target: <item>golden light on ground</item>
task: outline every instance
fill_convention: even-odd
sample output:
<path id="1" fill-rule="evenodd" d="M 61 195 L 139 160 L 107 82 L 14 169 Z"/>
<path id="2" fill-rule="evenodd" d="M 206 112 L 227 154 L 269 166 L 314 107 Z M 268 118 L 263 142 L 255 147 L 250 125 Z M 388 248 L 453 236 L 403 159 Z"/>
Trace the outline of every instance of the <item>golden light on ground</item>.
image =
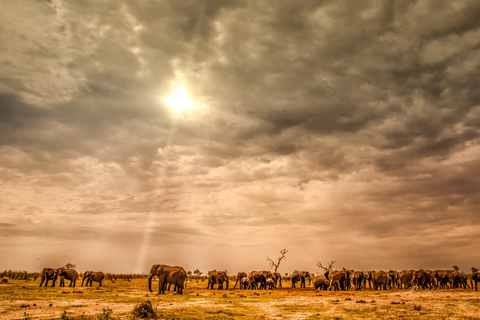
<path id="1" fill-rule="evenodd" d="M 165 99 L 166 104 L 176 113 L 179 113 L 185 110 L 191 109 L 195 107 L 193 102 L 188 95 L 184 88 L 183 89 L 180 85 L 176 84 L 175 86 L 176 88 L 174 93 Z"/>

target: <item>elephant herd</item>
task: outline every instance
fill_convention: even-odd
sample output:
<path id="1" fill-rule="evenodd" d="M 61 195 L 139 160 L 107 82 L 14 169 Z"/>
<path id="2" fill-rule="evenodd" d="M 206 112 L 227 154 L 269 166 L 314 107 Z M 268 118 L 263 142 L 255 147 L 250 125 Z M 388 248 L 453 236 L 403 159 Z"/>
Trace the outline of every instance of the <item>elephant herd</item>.
<path id="1" fill-rule="evenodd" d="M 67 269 L 62 267 L 57 269 L 49 268 L 45 268 L 42 270 L 41 277 L 40 288 L 45 282 L 45 287 L 47 287 L 49 281 L 52 281 L 51 287 L 55 287 L 55 284 L 59 276 L 60 278 L 60 282 L 59 286 L 64 288 L 65 284 L 65 279 L 70 281 L 69 287 L 75 287 L 77 279 L 80 277 L 77 271 L 73 269 Z M 83 274 L 82 285 L 83 286 L 86 279 L 86 286 L 90 285 L 91 287 L 93 282 L 97 282 L 101 286 L 105 275 L 101 272 L 87 271 Z"/>
<path id="2" fill-rule="evenodd" d="M 234 288 L 235 289 L 238 283 L 240 289 L 271 289 L 279 287 L 282 287 L 282 278 L 280 274 L 275 272 L 273 273 L 269 271 L 253 271 L 248 274 L 248 276 L 246 272 L 238 272 L 235 283 Z M 213 272 L 209 272 L 209 280 L 212 273 Z M 221 286 L 219 285 L 218 289 L 221 289 Z M 228 281 L 227 283 L 227 289 L 228 287 Z"/>
<path id="3" fill-rule="evenodd" d="M 236 281 L 233 289 L 235 289 L 238 285 L 240 289 L 273 289 L 278 287 L 282 287 L 282 278 L 280 273 L 267 271 L 253 271 L 248 274 L 245 272 L 239 272 L 236 277 Z M 229 278 L 225 271 L 210 271 L 208 275 L 208 280 L 207 289 L 214 289 L 214 285 L 218 285 L 219 290 L 223 289 L 223 284 L 226 283 L 225 289 L 228 289 L 229 285 Z M 309 279 L 309 285 L 311 284 L 312 278 L 308 271 L 295 271 L 291 276 L 283 278 L 283 280 L 290 280 L 292 284 L 292 288 L 296 288 L 296 283 L 299 282 L 301 288 L 305 288 L 306 284 L 305 280 Z"/>
<path id="4" fill-rule="evenodd" d="M 404 270 L 400 272 L 391 270 L 387 272 L 383 271 L 360 271 L 348 270 L 344 268 L 344 270 L 326 271 L 324 275 L 314 277 L 307 271 L 295 271 L 289 276 L 283 279 L 291 282 L 291 287 L 295 289 L 298 282 L 300 288 L 306 288 L 306 278 L 309 282 L 309 286 L 313 283 L 314 290 L 348 290 L 352 287 L 356 290 L 369 288 L 375 290 L 396 288 L 405 289 L 415 286 L 424 289 L 449 288 L 470 288 L 477 291 L 477 285 L 480 280 L 480 273 L 476 272 L 469 275 L 451 270 Z M 151 284 L 154 277 L 158 276 L 158 293 L 162 294 L 169 290 L 171 285 L 174 285 L 174 291 L 181 295 L 186 285 L 187 274 L 184 268 L 177 266 L 171 266 L 160 264 L 156 264 L 151 267 L 148 279 L 148 290 L 152 292 Z M 234 288 L 247 289 L 273 289 L 282 286 L 282 276 L 278 272 L 263 271 L 239 272 L 236 277 Z M 79 276 L 76 270 L 63 268 L 56 269 L 46 268 L 42 270 L 40 286 L 44 283 L 46 288 L 50 279 L 54 288 L 56 280 L 60 277 L 60 286 L 65 286 L 65 279 L 70 281 L 69 287 L 74 287 Z M 207 289 L 229 289 L 229 277 L 226 271 L 209 271 L 207 279 Z M 83 274 L 82 287 L 86 279 L 86 287 L 96 281 L 101 287 L 105 275 L 101 272 L 87 271 Z"/>
<path id="5" fill-rule="evenodd" d="M 354 290 L 359 290 L 367 288 L 367 284 L 370 289 L 377 290 L 381 289 L 385 290 L 393 288 L 406 289 L 415 286 L 424 289 L 449 288 L 469 288 L 477 290 L 477 283 L 480 282 L 480 274 L 476 272 L 470 275 L 450 270 L 404 270 L 400 272 L 392 270 L 387 272 L 383 271 L 368 271 L 370 272 L 356 271 L 343 269 L 338 271 L 328 271 L 322 276 L 317 277 L 314 282 L 314 289 L 329 290 L 349 290 L 353 284 Z"/>

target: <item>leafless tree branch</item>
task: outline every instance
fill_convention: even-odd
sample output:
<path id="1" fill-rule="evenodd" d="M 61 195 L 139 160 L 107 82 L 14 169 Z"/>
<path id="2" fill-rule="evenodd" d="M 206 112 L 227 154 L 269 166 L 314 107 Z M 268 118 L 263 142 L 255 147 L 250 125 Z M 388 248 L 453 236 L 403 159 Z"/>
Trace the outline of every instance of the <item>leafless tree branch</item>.
<path id="1" fill-rule="evenodd" d="M 324 267 L 320 261 L 317 261 L 317 266 L 320 268 L 324 269 L 326 271 L 324 272 L 332 270 L 333 266 L 336 261 L 331 261 L 329 265 L 326 267 Z"/>
<path id="2" fill-rule="evenodd" d="M 279 266 L 282 260 L 282 259 L 286 259 L 286 253 L 289 251 L 285 248 L 280 251 L 280 255 L 276 260 L 276 261 L 273 260 L 267 256 L 267 260 L 266 260 L 270 266 L 275 268 L 275 271 L 273 272 L 277 272 Z"/>

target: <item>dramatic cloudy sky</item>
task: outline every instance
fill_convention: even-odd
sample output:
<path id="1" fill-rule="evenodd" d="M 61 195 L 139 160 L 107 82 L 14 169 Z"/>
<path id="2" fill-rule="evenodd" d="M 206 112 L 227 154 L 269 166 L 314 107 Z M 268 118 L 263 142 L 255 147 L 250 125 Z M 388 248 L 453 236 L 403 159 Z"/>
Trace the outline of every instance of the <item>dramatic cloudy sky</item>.
<path id="1" fill-rule="evenodd" d="M 116 272 L 148 272 L 151 263 L 182 265 L 188 270 L 226 269 L 231 273 L 269 268 L 265 257 L 276 258 L 283 247 L 289 251 L 279 270 L 283 273 L 301 269 L 319 272 L 316 262 L 337 261 L 334 266 L 361 269 L 451 268 L 453 264 L 468 272 L 472 266 L 480 267 L 480 84 L 480 1 L 218 1 L 126 1 L 6 0 L 0 6 L 0 269 L 34 270 L 74 263 L 80 272 L 89 269 Z"/>

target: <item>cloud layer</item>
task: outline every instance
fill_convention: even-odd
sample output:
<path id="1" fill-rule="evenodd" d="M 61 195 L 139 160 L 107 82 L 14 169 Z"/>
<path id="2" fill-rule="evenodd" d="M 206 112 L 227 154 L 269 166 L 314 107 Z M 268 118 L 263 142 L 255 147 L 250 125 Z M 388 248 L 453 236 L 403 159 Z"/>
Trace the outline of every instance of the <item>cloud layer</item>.
<path id="1" fill-rule="evenodd" d="M 357 269 L 448 268 L 455 264 L 467 271 L 477 263 L 471 252 L 478 252 L 480 163 L 480 94 L 477 81 L 480 77 L 480 4 L 475 1 L 297 1 L 290 3 L 279 1 L 93 1 L 75 2 L 58 0 L 49 2 L 9 1 L 1 4 L 0 67 L 0 256 L 5 258 L 19 252 L 1 268 L 36 270 L 70 262 L 82 269 L 102 269 L 114 272 L 147 272 L 152 263 L 182 264 L 188 269 L 227 269 L 232 272 L 267 268 L 266 256 L 275 256 L 283 247 L 290 249 L 282 273 L 300 269 L 319 271 L 315 262 L 337 260 L 337 266 Z M 184 88 L 196 107 L 176 113 L 164 101 L 179 85 Z"/>

